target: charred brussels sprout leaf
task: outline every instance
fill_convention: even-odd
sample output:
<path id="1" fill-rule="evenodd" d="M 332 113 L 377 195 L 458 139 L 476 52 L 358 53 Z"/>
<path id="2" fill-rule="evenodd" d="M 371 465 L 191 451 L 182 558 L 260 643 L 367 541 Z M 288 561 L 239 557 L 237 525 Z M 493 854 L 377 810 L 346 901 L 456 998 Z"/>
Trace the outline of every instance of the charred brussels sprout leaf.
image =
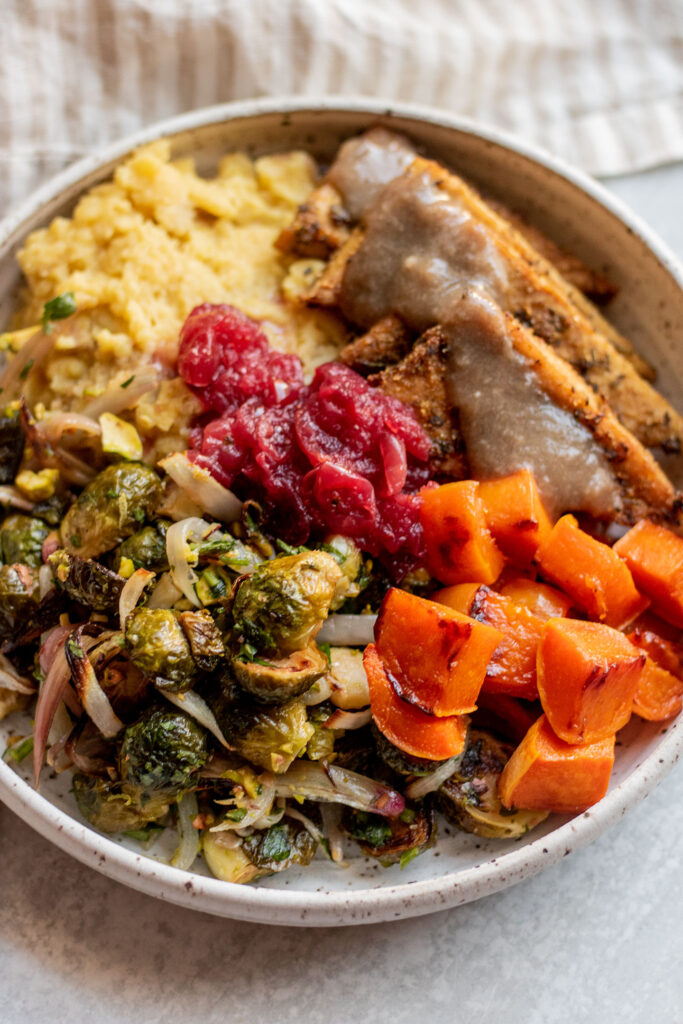
<path id="1" fill-rule="evenodd" d="M 487 838 L 515 838 L 525 834 L 547 817 L 547 812 L 521 811 L 509 811 L 502 807 L 498 794 L 498 782 L 505 764 L 513 752 L 513 746 L 498 740 L 486 732 L 473 730 L 469 734 L 467 747 L 455 772 L 439 789 L 439 801 L 441 809 L 448 820 L 465 831 Z"/>
<path id="2" fill-rule="evenodd" d="M 78 773 L 72 779 L 73 792 L 79 809 L 84 818 L 94 827 L 100 831 L 108 833 L 115 833 L 142 828 L 152 821 L 162 817 L 169 809 L 169 800 L 164 794 L 149 798 L 143 807 L 133 795 L 122 792 L 121 783 Z"/>
<path id="3" fill-rule="evenodd" d="M 284 773 L 298 755 L 302 754 L 314 733 L 314 729 L 308 721 L 305 706 L 301 700 L 296 699 L 282 705 L 268 706 L 260 705 L 252 700 L 229 673 L 225 672 L 218 676 L 214 675 L 207 683 L 203 695 L 211 707 L 226 739 L 242 757 L 253 763 L 276 773 Z"/>
<path id="4" fill-rule="evenodd" d="M 192 718 L 178 710 L 153 707 L 145 712 L 138 721 L 127 727 L 120 750 L 119 763 L 124 792 L 138 797 L 141 806 L 146 807 L 149 800 L 156 794 L 163 794 L 169 799 L 173 799 L 192 786 L 194 774 L 205 764 L 208 755 L 206 733 Z"/>
<path id="5" fill-rule="evenodd" d="M 177 615 L 171 609 L 152 609 L 138 606 L 127 618 L 125 626 L 125 641 L 131 659 L 144 675 L 155 679 L 158 683 L 173 691 L 180 691 L 190 688 L 197 674 L 197 669 L 189 644 Z"/>
<path id="6" fill-rule="evenodd" d="M 165 535 L 168 523 L 160 519 L 153 525 L 149 525 L 137 531 L 121 543 L 116 550 L 114 556 L 114 567 L 119 573 L 122 560 L 127 558 L 133 565 L 134 569 L 142 568 L 156 572 L 161 572 L 168 569 Z"/>
<path id="7" fill-rule="evenodd" d="M 293 823 L 287 822 L 272 826 L 266 830 L 255 832 L 250 836 L 243 840 L 243 848 L 252 863 L 261 871 L 272 873 L 282 871 L 294 864 L 307 865 L 312 860 L 316 847 L 316 841 L 305 829 Z"/>
<path id="8" fill-rule="evenodd" d="M 20 467 L 25 445 L 25 434 L 21 422 L 19 411 L 9 410 L 0 416 L 0 484 L 12 484 Z"/>
<path id="9" fill-rule="evenodd" d="M 63 545 L 70 553 L 79 555 L 84 558 L 91 558 L 110 550 L 137 530 L 144 519 L 151 515 L 161 498 L 162 490 L 161 481 L 155 472 L 141 463 L 122 462 L 107 467 L 85 488 L 68 511 L 61 525 L 61 537 Z"/>
<path id="10" fill-rule="evenodd" d="M 235 632 L 261 652 L 286 654 L 309 645 L 327 615 L 342 573 L 334 558 L 323 551 L 313 551 L 277 558 L 258 567 L 238 588 L 233 607 Z"/>
<path id="11" fill-rule="evenodd" d="M 241 843 L 236 843 L 232 833 L 215 833 L 208 831 L 204 833 L 202 845 L 204 858 L 212 874 L 221 880 L 238 884 L 245 884 L 270 873 L 266 870 L 258 868 L 249 858 Z"/>
<path id="12" fill-rule="evenodd" d="M 27 621 L 38 604 L 37 571 L 22 564 L 0 566 L 0 642 L 11 638 L 25 627 Z"/>
<path id="13" fill-rule="evenodd" d="M 423 758 L 415 757 L 404 752 L 395 746 L 373 725 L 372 732 L 378 754 L 384 762 L 394 771 L 401 775 L 425 776 L 436 770 L 444 762 L 438 761 L 433 761 Z"/>
<path id="14" fill-rule="evenodd" d="M 58 320 L 65 319 L 76 313 L 77 309 L 74 293 L 69 291 L 61 294 L 55 297 L 44 304 L 43 312 L 41 318 L 41 327 L 46 334 L 51 332 L 53 322 Z"/>
<path id="15" fill-rule="evenodd" d="M 15 514 L 7 517 L 0 527 L 0 549 L 2 560 L 5 564 L 22 563 L 37 568 L 42 564 L 42 545 L 49 532 L 47 527 L 40 519 L 20 514 Z"/>
<path id="16" fill-rule="evenodd" d="M 178 617 L 179 622 L 189 645 L 192 657 L 200 671 L 209 672 L 213 671 L 224 656 L 225 650 L 221 634 L 210 613 L 206 610 L 181 612 Z"/>
<path id="17" fill-rule="evenodd" d="M 232 667 L 236 677 L 241 686 L 257 700 L 264 703 L 284 703 L 305 693 L 327 670 L 328 666 L 326 656 L 313 644 L 303 650 L 296 651 L 283 658 L 271 661 L 258 658 L 251 660 L 240 658 L 233 659 Z"/>
<path id="18" fill-rule="evenodd" d="M 355 812 L 349 816 L 346 826 L 348 832 L 359 844 L 365 854 L 377 858 L 385 866 L 400 862 L 402 866 L 434 843 L 436 834 L 434 813 L 430 807 L 423 806 L 415 809 L 407 809 L 397 818 L 388 819 L 363 812 Z"/>
<path id="19" fill-rule="evenodd" d="M 48 561 L 58 588 L 63 589 L 71 599 L 96 611 L 115 611 L 125 580 L 96 561 L 84 559 L 68 553 L 62 549 L 50 555 Z"/>

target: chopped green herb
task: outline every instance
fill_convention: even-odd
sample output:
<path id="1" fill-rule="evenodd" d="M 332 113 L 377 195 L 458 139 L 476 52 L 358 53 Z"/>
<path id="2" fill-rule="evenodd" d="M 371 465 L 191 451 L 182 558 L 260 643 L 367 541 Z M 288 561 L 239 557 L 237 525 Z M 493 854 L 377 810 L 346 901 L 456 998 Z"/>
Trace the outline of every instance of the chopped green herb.
<path id="1" fill-rule="evenodd" d="M 120 388 L 122 389 L 126 389 L 133 382 L 135 378 L 135 374 L 131 375 L 127 380 L 122 383 L 121 382 Z"/>
<path id="2" fill-rule="evenodd" d="M 370 846 L 377 847 L 383 845 L 385 841 L 391 837 L 392 833 L 390 825 L 384 820 L 378 816 L 372 816 L 364 812 L 357 812 L 354 816 L 353 824 L 350 830 L 352 837 Z"/>
<path id="3" fill-rule="evenodd" d="M 7 763 L 11 761 L 18 763 L 22 761 L 33 752 L 34 742 L 32 735 L 18 743 L 10 745 L 6 748 L 3 755 L 3 760 Z"/>
<path id="4" fill-rule="evenodd" d="M 149 842 L 152 838 L 156 837 L 158 833 L 165 830 L 165 826 L 152 822 L 143 828 L 139 829 L 130 830 L 123 833 L 127 837 L 143 842 Z"/>
<path id="5" fill-rule="evenodd" d="M 416 813 L 413 809 L 409 808 L 405 808 L 403 812 L 399 816 L 399 820 L 407 824 L 411 824 L 415 819 Z"/>
<path id="6" fill-rule="evenodd" d="M 81 535 L 76 533 L 69 536 L 69 540 L 70 544 L 74 547 L 81 547 L 82 543 Z"/>
<path id="7" fill-rule="evenodd" d="M 81 659 L 85 657 L 84 651 L 79 643 L 71 637 L 69 637 L 66 642 L 66 646 L 70 653 L 75 657 Z"/>
<path id="8" fill-rule="evenodd" d="M 64 319 L 74 314 L 78 310 L 73 292 L 65 292 L 44 304 L 43 313 L 41 319 L 41 326 L 45 334 L 50 333 L 53 321 Z"/>
<path id="9" fill-rule="evenodd" d="M 247 812 L 245 808 L 234 808 L 226 813 L 226 818 L 231 821 L 237 822 L 241 822 L 245 817 Z"/>
<path id="10" fill-rule="evenodd" d="M 34 364 L 34 360 L 30 359 L 24 366 L 20 372 L 19 376 L 21 380 L 25 380 Z"/>
<path id="11" fill-rule="evenodd" d="M 324 642 L 320 642 L 317 646 L 325 655 L 327 659 L 328 665 L 331 665 L 331 644 Z"/>
<path id="12" fill-rule="evenodd" d="M 143 509 L 138 506 L 133 511 L 133 516 L 137 522 L 142 523 L 145 519 L 145 513 Z"/>
<path id="13" fill-rule="evenodd" d="M 268 859 L 277 862 L 286 860 L 291 855 L 291 849 L 288 841 L 286 829 L 279 825 L 275 825 L 270 828 L 264 837 L 261 850 L 261 855 L 264 859 Z"/>
<path id="14" fill-rule="evenodd" d="M 280 539 L 276 539 L 276 545 L 280 551 L 288 555 L 294 555 L 303 553 L 310 549 L 303 546 L 292 546 L 288 544 Z"/>
<path id="15" fill-rule="evenodd" d="M 403 852 L 400 858 L 400 869 L 402 870 L 413 860 L 418 856 L 421 851 L 419 847 L 414 847 Z"/>

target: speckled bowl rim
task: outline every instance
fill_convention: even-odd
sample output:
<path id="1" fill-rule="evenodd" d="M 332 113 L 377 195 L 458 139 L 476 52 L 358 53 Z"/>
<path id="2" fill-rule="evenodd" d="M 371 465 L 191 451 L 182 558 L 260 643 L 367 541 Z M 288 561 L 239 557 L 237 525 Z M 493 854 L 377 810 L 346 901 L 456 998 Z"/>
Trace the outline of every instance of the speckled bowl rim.
<path id="1" fill-rule="evenodd" d="M 367 923 L 415 916 L 455 906 L 481 898 L 538 873 L 593 840 L 638 803 L 666 776 L 682 754 L 683 734 L 679 719 L 662 727 L 659 745 L 594 807 L 534 841 L 469 868 L 446 873 L 434 879 L 349 891 L 298 891 L 240 886 L 182 871 L 136 853 L 91 830 L 41 796 L 6 764 L 0 760 L 0 799 L 36 831 L 81 862 L 126 885 L 158 898 L 216 915 L 270 924 L 324 926 Z M 646 245 L 679 286 L 683 288 L 683 268 L 658 236 L 617 198 L 585 174 L 529 144 L 496 129 L 433 108 L 352 97 L 328 97 L 314 101 L 304 96 L 279 99 L 259 99 L 223 104 L 191 112 L 156 123 L 78 161 L 43 185 L 0 223 L 0 246 L 36 211 L 100 167 L 121 158 L 132 149 L 154 139 L 231 120 L 266 115 L 344 113 L 365 115 L 369 118 L 404 117 L 472 135 L 526 157 L 576 186 L 615 216 Z"/>

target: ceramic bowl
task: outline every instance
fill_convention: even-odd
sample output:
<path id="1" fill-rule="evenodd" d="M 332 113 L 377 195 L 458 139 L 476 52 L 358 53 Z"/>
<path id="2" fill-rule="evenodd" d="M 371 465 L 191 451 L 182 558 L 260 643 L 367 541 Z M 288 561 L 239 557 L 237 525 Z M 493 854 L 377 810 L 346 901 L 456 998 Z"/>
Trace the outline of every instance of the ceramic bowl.
<path id="1" fill-rule="evenodd" d="M 302 100 L 241 102 L 193 112 L 153 126 L 69 168 L 39 190 L 0 226 L 0 324 L 9 318 L 20 276 L 13 254 L 30 231 L 69 211 L 82 192 L 109 176 L 117 163 L 139 144 L 161 137 L 170 137 L 175 155 L 193 154 L 200 170 L 210 172 L 220 154 L 237 148 L 254 154 L 303 147 L 323 162 L 330 159 L 341 140 L 375 123 L 407 133 L 425 152 L 445 162 L 489 194 L 502 199 L 594 267 L 604 270 L 620 289 L 606 313 L 658 370 L 661 390 L 676 404 L 683 405 L 683 353 L 675 342 L 683 335 L 683 272 L 661 241 L 613 196 L 589 178 L 525 144 L 493 130 L 433 110 L 344 98 L 312 104 Z M 404 869 L 384 869 L 362 857 L 352 858 L 344 869 L 317 859 L 307 868 L 242 887 L 219 881 L 200 871 L 182 872 L 163 862 L 169 851 L 155 847 L 146 855 L 136 841 L 105 837 L 81 823 L 69 790 L 69 777 L 45 775 L 39 794 L 31 787 L 27 762 L 16 771 L 0 760 L 0 798 L 38 832 L 88 865 L 121 882 L 155 896 L 217 915 L 274 924 L 333 925 L 387 920 L 430 912 L 474 900 L 535 874 L 596 837 L 634 806 L 665 776 L 680 755 L 683 733 L 677 722 L 653 724 L 634 719 L 622 734 L 608 795 L 590 810 L 573 818 L 554 816 L 523 840 L 496 842 L 441 828 L 437 846 Z M 15 718 L 0 724 L 0 750 L 10 732 L 22 729 Z"/>

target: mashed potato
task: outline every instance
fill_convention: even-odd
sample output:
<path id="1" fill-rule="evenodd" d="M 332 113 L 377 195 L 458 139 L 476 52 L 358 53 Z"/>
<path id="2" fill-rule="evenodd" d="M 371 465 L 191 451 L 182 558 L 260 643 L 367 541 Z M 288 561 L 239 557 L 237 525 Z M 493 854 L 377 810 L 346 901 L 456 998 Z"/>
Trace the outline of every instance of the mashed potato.
<path id="1" fill-rule="evenodd" d="M 79 311 L 58 335 L 50 358 L 25 382 L 29 404 L 41 403 L 48 409 L 83 410 L 90 399 L 121 382 L 152 359 L 170 368 L 175 360 L 180 327 L 192 308 L 202 302 L 228 302 L 261 322 L 275 347 L 300 354 L 307 371 L 335 355 L 343 341 L 343 329 L 333 315 L 297 305 L 291 279 L 286 281 L 292 259 L 277 251 L 272 244 L 315 184 L 316 167 L 309 155 L 299 151 L 252 159 L 241 153 L 224 156 L 214 179 L 199 178 L 191 160 L 171 161 L 169 143 L 161 140 L 136 152 L 116 170 L 113 180 L 96 187 L 82 197 L 70 218 L 58 217 L 49 226 L 30 235 L 18 258 L 28 283 L 15 325 L 22 328 L 38 322 L 45 302 L 64 292 L 73 291 Z M 160 392 L 143 401 L 135 415 L 139 430 L 148 436 L 165 436 L 167 449 L 197 410 L 196 401 L 181 381 L 166 381 Z"/>

